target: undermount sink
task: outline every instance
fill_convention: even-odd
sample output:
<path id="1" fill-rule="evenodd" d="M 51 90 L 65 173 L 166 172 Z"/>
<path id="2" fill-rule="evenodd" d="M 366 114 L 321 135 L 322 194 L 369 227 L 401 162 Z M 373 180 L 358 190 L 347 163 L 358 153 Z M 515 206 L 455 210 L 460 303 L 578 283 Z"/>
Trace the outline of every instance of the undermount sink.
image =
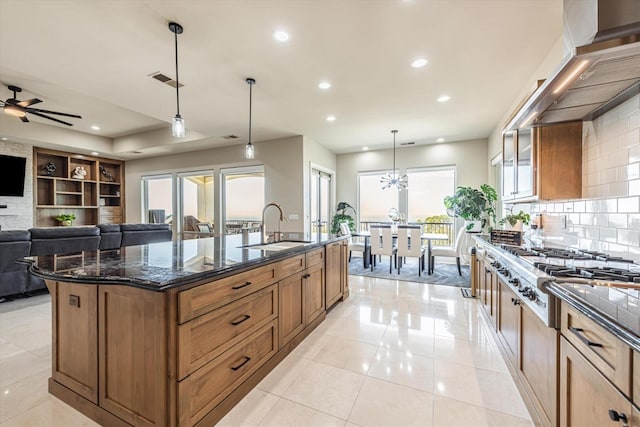
<path id="1" fill-rule="evenodd" d="M 242 246 L 242 248 L 263 250 L 270 251 L 279 251 L 289 249 L 311 243 L 310 241 L 281 241 L 275 242 L 262 244 L 258 244 Z"/>

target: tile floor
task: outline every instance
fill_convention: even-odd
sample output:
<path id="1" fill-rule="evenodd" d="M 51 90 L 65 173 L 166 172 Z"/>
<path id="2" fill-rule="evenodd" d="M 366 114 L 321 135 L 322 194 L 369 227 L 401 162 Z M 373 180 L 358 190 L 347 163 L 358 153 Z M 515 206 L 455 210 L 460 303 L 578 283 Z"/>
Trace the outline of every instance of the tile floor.
<path id="1" fill-rule="evenodd" d="M 462 298 L 460 288 L 350 276 L 351 297 L 329 312 L 326 320 L 241 402 L 219 423 L 225 426 L 533 426 L 531 420 L 475 301 Z M 42 296 L 0 304 L 0 427 L 15 426 L 59 427 L 92 426 L 96 424 L 47 393 L 47 379 L 50 375 L 50 297 Z"/>

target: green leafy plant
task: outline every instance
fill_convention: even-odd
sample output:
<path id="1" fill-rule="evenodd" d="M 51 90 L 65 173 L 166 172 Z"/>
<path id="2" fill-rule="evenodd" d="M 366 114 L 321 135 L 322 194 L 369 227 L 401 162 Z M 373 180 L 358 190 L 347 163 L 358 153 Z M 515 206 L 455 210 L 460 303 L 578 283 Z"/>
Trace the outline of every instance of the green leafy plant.
<path id="1" fill-rule="evenodd" d="M 495 225 L 496 217 L 496 209 L 495 204 L 497 200 L 497 192 L 489 184 L 483 184 L 479 189 L 468 187 L 458 187 L 453 195 L 445 197 L 443 201 L 448 215 L 462 218 L 468 221 L 481 221 L 483 229 L 487 224 L 491 230 L 491 220 Z M 467 229 L 471 229 L 470 224 Z"/>
<path id="2" fill-rule="evenodd" d="M 55 215 L 55 219 L 60 222 L 67 221 L 71 221 L 76 219 L 75 215 L 73 214 L 60 214 L 56 216 Z"/>
<path id="3" fill-rule="evenodd" d="M 527 213 L 521 210 L 516 214 L 512 214 L 513 207 L 511 207 L 509 213 L 503 218 L 498 223 L 502 225 L 509 223 L 513 227 L 518 221 L 522 221 L 523 225 L 529 225 L 530 219 L 530 215 Z"/>
<path id="4" fill-rule="evenodd" d="M 340 202 L 337 206 L 336 211 L 337 213 L 333 216 L 331 226 L 331 234 L 340 234 L 340 224 L 344 222 L 348 224 L 351 231 L 354 232 L 355 230 L 355 223 L 354 219 L 351 215 L 346 213 L 349 208 L 353 213 L 354 217 L 356 214 L 355 208 L 346 202 Z"/>

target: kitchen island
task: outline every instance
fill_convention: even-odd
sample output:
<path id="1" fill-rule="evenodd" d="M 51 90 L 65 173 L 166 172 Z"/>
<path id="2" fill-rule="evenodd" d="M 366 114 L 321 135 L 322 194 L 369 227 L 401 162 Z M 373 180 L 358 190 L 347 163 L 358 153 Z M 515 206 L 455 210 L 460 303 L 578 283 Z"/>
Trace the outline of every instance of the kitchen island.
<path id="1" fill-rule="evenodd" d="M 56 255 L 35 257 L 30 268 L 32 273 L 45 279 L 52 297 L 52 376 L 49 382 L 49 392 L 104 426 L 169 426 L 214 425 L 324 319 L 328 308 L 348 296 L 347 269 L 347 241 L 344 237 L 324 235 L 302 235 L 304 239 L 266 246 L 260 244 L 260 235 L 256 233 L 133 246 L 107 251 L 91 251 L 62 256 Z"/>

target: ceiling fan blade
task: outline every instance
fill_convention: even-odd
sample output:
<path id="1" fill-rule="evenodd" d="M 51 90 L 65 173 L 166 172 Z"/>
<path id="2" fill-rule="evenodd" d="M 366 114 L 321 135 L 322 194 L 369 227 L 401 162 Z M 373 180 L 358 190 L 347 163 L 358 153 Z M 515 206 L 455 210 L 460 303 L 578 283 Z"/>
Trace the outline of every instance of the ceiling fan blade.
<path id="1" fill-rule="evenodd" d="M 27 123 L 25 122 L 29 122 L 29 121 L 26 116 L 21 116 L 23 117 L 19 117 L 19 118 L 21 121 Z"/>
<path id="2" fill-rule="evenodd" d="M 59 123 L 64 124 L 68 126 L 73 126 L 73 124 L 54 118 L 37 112 L 31 111 L 27 111 L 30 113 L 37 116 L 51 120 Z"/>
<path id="3" fill-rule="evenodd" d="M 22 107 L 28 107 L 31 105 L 36 104 L 42 102 L 41 100 L 36 98 L 31 98 L 33 99 L 30 99 L 18 102 L 17 105 L 21 106 Z"/>
<path id="4" fill-rule="evenodd" d="M 24 109 L 28 112 L 36 114 L 35 113 L 35 112 L 42 113 L 59 115 L 69 117 L 78 118 L 82 118 L 81 116 L 72 114 L 53 111 L 41 109 L 29 108 Z"/>

